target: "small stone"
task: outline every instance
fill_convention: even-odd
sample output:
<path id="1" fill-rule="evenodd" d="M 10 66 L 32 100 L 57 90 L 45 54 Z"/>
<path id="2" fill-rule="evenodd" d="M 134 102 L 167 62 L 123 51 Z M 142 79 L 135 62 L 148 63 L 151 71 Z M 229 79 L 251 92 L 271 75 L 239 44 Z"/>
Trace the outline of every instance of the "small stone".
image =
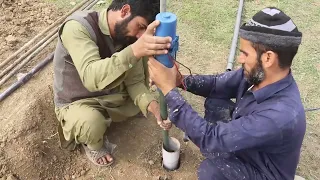
<path id="1" fill-rule="evenodd" d="M 74 175 L 73 174 L 71 178 L 74 179 L 77 177 Z"/>
<path id="2" fill-rule="evenodd" d="M 7 16 L 5 16 L 5 20 L 7 21 L 11 21 L 13 19 L 11 17 Z"/>
<path id="3" fill-rule="evenodd" d="M 53 161 L 56 162 L 57 160 L 57 156 L 54 155 L 53 157 Z"/>
<path id="4" fill-rule="evenodd" d="M 54 21 L 49 19 L 48 21 L 47 19 L 47 23 L 50 24 L 54 23 Z"/>
<path id="5" fill-rule="evenodd" d="M 70 6 L 71 4 L 72 6 L 76 5 L 76 2 L 70 2 Z"/>
<path id="6" fill-rule="evenodd" d="M 17 38 L 11 35 L 8 36 L 4 39 L 8 42 L 7 43 L 11 44 L 16 42 L 19 40 Z"/>
<path id="7" fill-rule="evenodd" d="M 150 160 L 147 162 L 151 165 L 154 165 L 154 161 Z"/>
<path id="8" fill-rule="evenodd" d="M 86 171 L 84 170 L 83 169 L 80 173 L 81 176 L 85 175 Z"/>
<path id="9" fill-rule="evenodd" d="M 5 143 L 1 143 L 0 147 L 3 148 L 5 147 Z"/>
<path id="10" fill-rule="evenodd" d="M 18 180 L 16 177 L 11 174 L 9 175 L 8 175 L 6 180 Z"/>
<path id="11" fill-rule="evenodd" d="M 26 29 L 24 28 L 22 28 L 18 30 L 18 33 L 21 34 L 25 34 L 26 33 Z"/>
<path id="12" fill-rule="evenodd" d="M 65 175 L 64 178 L 64 180 L 70 180 L 70 179 L 69 175 Z"/>

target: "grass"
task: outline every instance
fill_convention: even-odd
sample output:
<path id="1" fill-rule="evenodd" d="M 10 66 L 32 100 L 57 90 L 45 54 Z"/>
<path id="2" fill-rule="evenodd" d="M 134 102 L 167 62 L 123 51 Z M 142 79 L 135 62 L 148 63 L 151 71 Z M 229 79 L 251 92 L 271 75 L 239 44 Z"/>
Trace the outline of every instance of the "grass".
<path id="1" fill-rule="evenodd" d="M 208 74 L 212 74 L 225 71 L 229 51 L 231 44 L 238 5 L 238 1 L 230 0 L 223 1 L 217 0 L 168 0 L 168 11 L 174 12 L 178 17 L 178 34 L 180 37 L 180 50 L 178 54 L 178 60 L 191 68 L 194 73 Z M 319 90 L 320 84 L 320 22 L 320 4 L 318 0 L 298 0 L 294 1 L 290 0 L 254 0 L 245 2 L 245 8 L 243 14 L 243 21 L 247 20 L 255 14 L 259 10 L 268 6 L 274 6 L 283 10 L 291 17 L 298 27 L 303 33 L 303 42 L 295 59 L 293 64 L 292 71 L 300 89 L 302 102 L 306 108 L 316 107 L 320 106 Z M 303 176 L 307 179 L 320 179 L 320 170 L 317 165 L 320 158 L 318 151 L 319 146 L 318 137 L 320 134 L 319 126 L 320 112 L 307 112 L 308 128 L 303 147 L 300 164 L 297 173 Z M 203 100 L 191 95 L 187 94 L 189 102 L 199 111 L 203 110 Z M 45 0 L 69 9 L 73 7 L 69 1 L 57 0 Z M 99 7 L 106 7 L 109 1 L 106 4 Z M 76 0 L 75 2 L 80 2 L 80 0 Z"/>

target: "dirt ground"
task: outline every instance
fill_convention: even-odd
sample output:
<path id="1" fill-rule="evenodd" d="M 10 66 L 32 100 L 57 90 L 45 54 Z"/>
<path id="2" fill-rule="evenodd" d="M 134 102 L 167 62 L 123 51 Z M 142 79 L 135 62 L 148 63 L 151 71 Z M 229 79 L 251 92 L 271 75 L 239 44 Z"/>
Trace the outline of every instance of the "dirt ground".
<path id="1" fill-rule="evenodd" d="M 26 84 L 6 99 L 0 103 L 0 180 L 10 180 L 19 179 L 23 180 L 62 179 L 82 179 L 139 180 L 143 179 L 160 180 L 197 180 L 196 170 L 203 157 L 192 143 L 184 143 L 182 139 L 183 133 L 175 128 L 170 129 L 170 135 L 178 139 L 181 144 L 181 166 L 177 171 L 168 172 L 161 167 L 161 152 L 162 132 L 152 119 L 132 119 L 126 122 L 114 124 L 108 130 L 107 134 L 110 142 L 117 144 L 117 149 L 115 155 L 116 163 L 110 168 L 98 168 L 88 161 L 82 149 L 78 149 L 73 152 L 62 150 L 59 146 L 57 131 L 57 122 L 54 111 L 52 85 L 52 63 Z M 0 0 L 0 63 L 19 48 L 65 13 L 68 9 L 62 9 L 41 0 Z M 198 61 L 197 56 L 201 55 L 203 59 L 207 60 L 213 57 L 222 57 L 227 60 L 228 52 L 217 51 L 209 44 L 205 43 L 208 48 L 197 48 L 193 47 L 204 47 L 198 42 L 197 29 L 181 34 L 181 44 L 179 57 L 184 60 L 185 65 L 191 66 Z M 318 140 L 319 134 L 318 123 L 313 123 L 309 128 L 306 139 L 309 143 L 304 143 L 301 162 L 298 171 L 301 169 L 303 174 L 319 174 L 319 167 L 313 161 L 320 159 L 317 150 L 319 146 Z M 192 72 L 197 73 L 214 74 L 224 69 L 226 62 L 214 63 L 210 61 L 203 61 Z M 24 73 L 54 50 L 54 42 L 30 63 L 19 73 Z M 201 112 L 203 99 L 184 93 L 186 97 L 195 108 Z M 0 93 L 18 78 L 14 77 L 1 88 Z M 187 29 L 189 24 L 181 23 L 179 29 Z M 312 168 L 307 167 L 312 163 Z"/>
<path id="2" fill-rule="evenodd" d="M 59 146 L 57 131 L 57 122 L 54 111 L 52 88 L 52 63 L 30 81 L 2 102 L 0 104 L 0 180 L 25 179 L 113 179 L 163 179 L 196 179 L 196 170 L 201 158 L 197 149 L 192 144 L 182 143 L 182 133 L 174 128 L 170 131 L 170 135 L 179 139 L 181 143 L 181 166 L 177 172 L 168 172 L 161 167 L 161 152 L 162 132 L 152 119 L 133 119 L 123 123 L 113 124 L 108 132 L 108 139 L 118 146 L 115 155 L 116 163 L 110 168 L 98 168 L 88 161 L 82 149 L 78 149 L 73 152 L 62 150 Z M 0 0 L 0 39 L 0 62 L 1 62 L 61 16 L 67 10 L 58 8 L 42 1 L 32 0 Z M 35 64 L 44 58 L 48 53 L 54 51 L 54 42 L 30 63 L 19 73 L 26 73 Z M 14 77 L 1 88 L 1 93 L 18 78 Z"/>

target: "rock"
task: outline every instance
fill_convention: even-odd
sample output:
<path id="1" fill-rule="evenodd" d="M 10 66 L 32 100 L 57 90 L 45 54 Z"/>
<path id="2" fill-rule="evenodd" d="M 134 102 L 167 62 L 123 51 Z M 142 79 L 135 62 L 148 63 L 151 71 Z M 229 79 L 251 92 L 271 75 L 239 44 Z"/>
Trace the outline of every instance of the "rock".
<path id="1" fill-rule="evenodd" d="M 5 143 L 1 143 L 0 147 L 3 148 L 5 147 Z"/>
<path id="2" fill-rule="evenodd" d="M 80 173 L 81 176 L 84 176 L 86 172 L 85 170 L 82 170 Z"/>
<path id="3" fill-rule="evenodd" d="M 294 179 L 295 180 L 305 180 L 305 179 L 301 177 L 296 175 Z"/>
<path id="4" fill-rule="evenodd" d="M 74 175 L 72 175 L 71 178 L 74 179 L 77 177 Z"/>
<path id="5" fill-rule="evenodd" d="M 7 43 L 12 44 L 18 42 L 18 39 L 15 37 L 11 35 L 10 35 L 5 38 L 5 39 Z"/>
<path id="6" fill-rule="evenodd" d="M 57 156 L 54 155 L 53 157 L 53 161 L 56 162 L 57 160 Z"/>
<path id="7" fill-rule="evenodd" d="M 22 27 L 22 28 L 18 30 L 18 33 L 21 34 L 21 35 L 26 33 L 26 29 Z"/>
<path id="8" fill-rule="evenodd" d="M 7 16 L 6 15 L 4 19 L 6 20 L 4 21 L 11 21 L 13 19 L 11 17 Z"/>
<path id="9" fill-rule="evenodd" d="M 154 175 L 153 180 L 160 180 L 161 178 L 161 176 L 155 176 Z"/>
<path id="10" fill-rule="evenodd" d="M 71 2 L 69 3 L 73 6 L 76 5 L 76 2 Z"/>
<path id="11" fill-rule="evenodd" d="M 18 180 L 16 177 L 11 174 L 9 175 L 8 175 L 6 180 Z"/>
<path id="12" fill-rule="evenodd" d="M 48 25 L 49 24 L 53 24 L 54 22 L 55 21 L 48 19 L 50 20 L 47 20 Z"/>
<path id="13" fill-rule="evenodd" d="M 70 180 L 70 179 L 69 175 L 65 175 L 64 178 L 64 180 Z"/>
<path id="14" fill-rule="evenodd" d="M 154 161 L 150 160 L 147 162 L 151 165 L 154 165 Z"/>

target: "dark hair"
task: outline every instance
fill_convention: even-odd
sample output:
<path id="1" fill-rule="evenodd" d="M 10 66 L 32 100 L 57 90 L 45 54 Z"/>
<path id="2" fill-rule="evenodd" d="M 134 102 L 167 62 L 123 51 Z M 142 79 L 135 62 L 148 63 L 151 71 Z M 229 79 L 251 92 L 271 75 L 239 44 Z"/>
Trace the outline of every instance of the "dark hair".
<path id="1" fill-rule="evenodd" d="M 154 21 L 156 16 L 160 11 L 160 0 L 113 0 L 111 4 L 109 6 L 107 11 L 112 10 L 114 11 L 119 10 L 126 4 L 130 5 L 131 9 L 131 16 L 130 18 L 132 19 L 137 16 L 140 16 L 146 19 L 148 23 L 150 23 Z"/>
<path id="2" fill-rule="evenodd" d="M 283 48 L 285 47 L 270 46 L 261 44 L 253 43 L 252 42 L 252 46 L 256 51 L 259 59 L 260 59 L 262 54 L 268 51 L 272 51 L 278 55 L 279 66 L 282 70 L 283 69 L 290 67 L 294 58 L 298 51 L 299 46 L 293 47 L 289 47 Z"/>

